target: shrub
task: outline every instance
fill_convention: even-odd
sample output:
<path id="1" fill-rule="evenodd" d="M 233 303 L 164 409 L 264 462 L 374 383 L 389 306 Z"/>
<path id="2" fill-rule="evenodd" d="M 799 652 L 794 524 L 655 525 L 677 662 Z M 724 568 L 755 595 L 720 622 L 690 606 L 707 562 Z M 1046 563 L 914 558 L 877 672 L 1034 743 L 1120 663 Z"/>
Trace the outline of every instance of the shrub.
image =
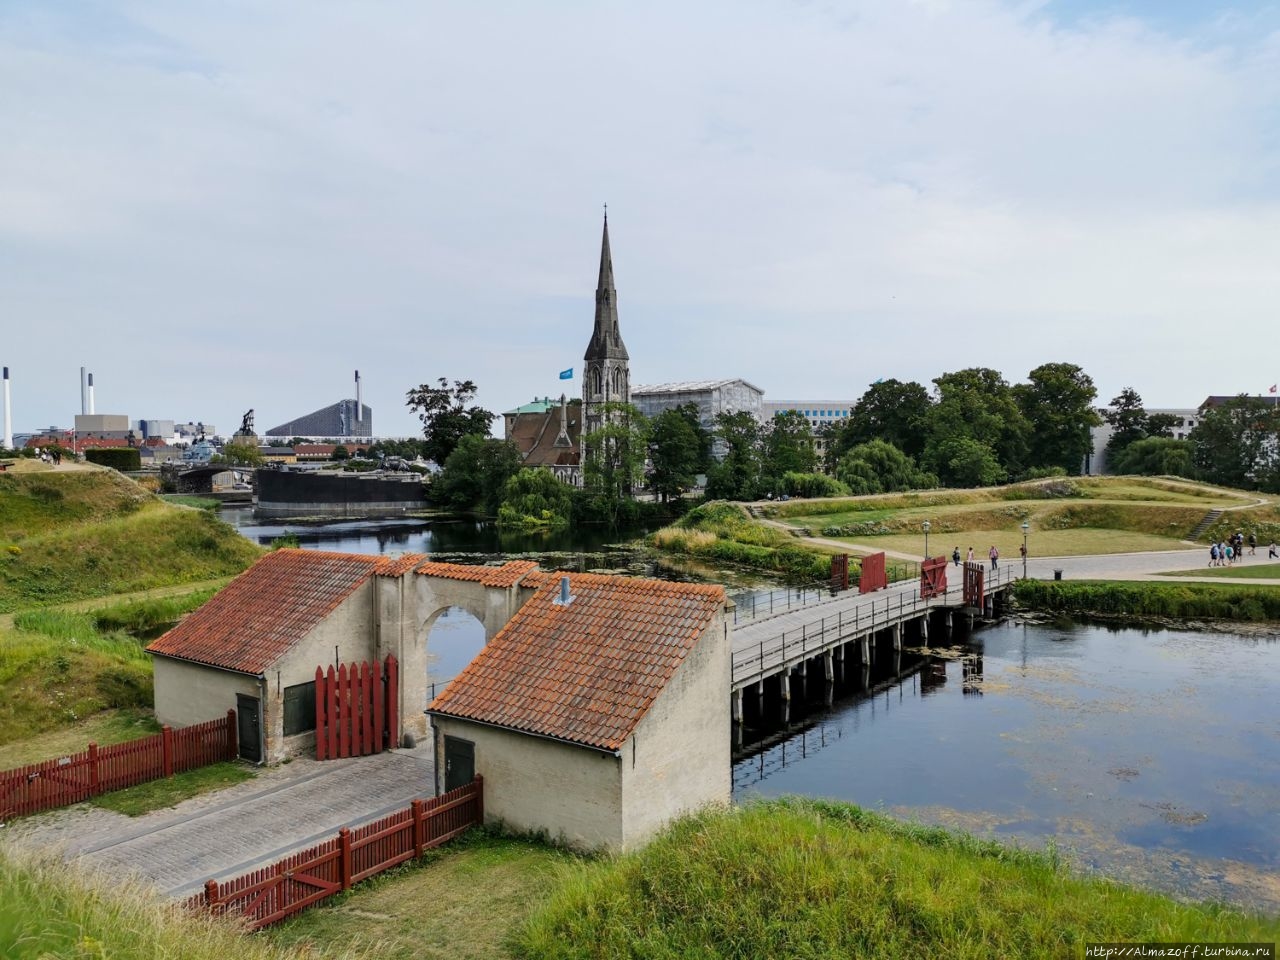
<path id="1" fill-rule="evenodd" d="M 782 476 L 782 484 L 784 492 L 791 496 L 803 498 L 825 498 L 843 496 L 848 496 L 850 492 L 848 486 L 836 479 L 823 474 L 787 472 Z"/>
<path id="2" fill-rule="evenodd" d="M 141 470 L 140 452 L 135 448 L 91 448 L 85 451 L 86 461 L 120 471 Z"/>

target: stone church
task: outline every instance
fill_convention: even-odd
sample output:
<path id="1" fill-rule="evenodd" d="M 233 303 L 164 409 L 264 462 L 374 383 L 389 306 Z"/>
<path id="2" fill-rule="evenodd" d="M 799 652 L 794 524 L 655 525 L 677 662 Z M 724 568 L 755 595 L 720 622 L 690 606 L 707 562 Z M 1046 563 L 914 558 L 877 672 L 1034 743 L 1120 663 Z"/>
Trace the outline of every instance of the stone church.
<path id="1" fill-rule="evenodd" d="M 608 403 L 629 403 L 631 399 L 629 355 L 621 337 L 606 212 L 604 219 L 593 332 L 584 356 L 581 400 L 568 400 L 563 394 L 557 402 L 547 397 L 504 413 L 504 436 L 515 443 L 527 467 L 545 467 L 563 481 L 579 487 L 582 483 L 582 437 L 604 426 Z"/>

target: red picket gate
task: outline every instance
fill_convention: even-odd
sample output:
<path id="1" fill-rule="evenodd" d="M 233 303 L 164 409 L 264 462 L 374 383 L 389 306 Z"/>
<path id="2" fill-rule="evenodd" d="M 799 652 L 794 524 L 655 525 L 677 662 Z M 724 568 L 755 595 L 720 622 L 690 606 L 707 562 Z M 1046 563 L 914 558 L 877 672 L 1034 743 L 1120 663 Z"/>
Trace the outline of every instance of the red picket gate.
<path id="1" fill-rule="evenodd" d="M 928 599 L 945 594 L 947 590 L 947 560 L 945 556 L 925 558 L 921 567 L 921 588 L 920 595 L 921 599 Z"/>
<path id="2" fill-rule="evenodd" d="M 861 563 L 861 571 L 859 579 L 859 589 L 862 594 L 882 589 L 887 588 L 886 557 L 884 551 L 863 557 Z"/>
<path id="3" fill-rule="evenodd" d="M 396 745 L 398 741 L 398 665 L 394 655 L 388 655 L 384 665 L 378 661 L 328 667 L 327 672 L 319 665 L 316 669 L 316 758 L 320 760 L 370 755 Z"/>
<path id="4" fill-rule="evenodd" d="M 984 568 L 980 563 L 972 562 L 966 562 L 964 566 L 964 580 L 963 601 L 965 607 L 982 609 L 984 600 Z"/>
<path id="5" fill-rule="evenodd" d="M 832 557 L 830 577 L 832 592 L 848 590 L 849 586 L 849 554 L 840 554 Z"/>

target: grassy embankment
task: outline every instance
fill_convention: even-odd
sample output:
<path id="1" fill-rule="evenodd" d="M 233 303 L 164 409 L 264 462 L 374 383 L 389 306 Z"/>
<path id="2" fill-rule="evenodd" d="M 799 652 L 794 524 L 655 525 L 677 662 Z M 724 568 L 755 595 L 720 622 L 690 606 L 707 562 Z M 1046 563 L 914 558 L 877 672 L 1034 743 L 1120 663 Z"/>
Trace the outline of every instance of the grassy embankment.
<path id="1" fill-rule="evenodd" d="M 949 553 L 955 545 L 963 552 L 971 545 L 981 556 L 994 543 L 1005 557 L 1016 557 L 1022 543 L 1021 522 L 1029 522 L 1032 556 L 1065 556 L 1178 549 L 1210 510 L 1253 504 L 1257 498 L 1243 492 L 1160 478 L 1090 477 L 1033 481 L 1004 487 L 916 492 L 881 496 L 772 504 L 764 508 L 765 515 L 791 523 L 812 535 L 853 542 L 863 546 L 911 553 L 923 551 L 922 522 L 930 520 L 931 553 Z M 1260 539 L 1280 533 L 1280 511 L 1273 502 L 1228 512 L 1203 537 L 1205 543 L 1220 528 L 1255 530 Z"/>
<path id="2" fill-rule="evenodd" d="M 1280 564 L 1275 562 L 1258 565 L 1240 565 L 1228 567 L 1210 567 L 1206 566 L 1195 569 L 1164 572 L 1161 576 L 1182 577 L 1201 577 L 1208 576 L 1235 579 L 1273 579 L 1280 580 Z M 1246 560 L 1246 564 L 1252 561 Z"/>
<path id="3" fill-rule="evenodd" d="M 1173 583 L 1114 581 L 1059 582 L 1026 580 L 1015 583 L 1014 596 L 1017 603 L 1026 608 L 1065 614 L 1133 618 L 1159 618 L 1251 622 L 1280 620 L 1280 590 L 1275 587 L 1208 583 Z"/>
<path id="4" fill-rule="evenodd" d="M 182 914 L 174 904 L 163 902 L 157 894 L 113 882 L 88 880 L 59 863 L 43 862 L 19 857 L 10 850 L 0 849 L 0 957 L 10 960 L 156 960 L 163 957 L 178 960 L 287 960 L 301 956 L 297 952 L 278 947 L 265 940 L 244 936 L 231 924 Z M 377 952 L 371 951 L 356 956 L 375 958 Z"/>

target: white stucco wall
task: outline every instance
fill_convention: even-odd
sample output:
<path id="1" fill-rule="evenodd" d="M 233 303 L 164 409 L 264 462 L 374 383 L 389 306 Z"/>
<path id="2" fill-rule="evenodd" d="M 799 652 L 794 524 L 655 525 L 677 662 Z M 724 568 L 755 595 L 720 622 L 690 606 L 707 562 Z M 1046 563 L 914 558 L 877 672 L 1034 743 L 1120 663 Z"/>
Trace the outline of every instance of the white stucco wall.
<path id="1" fill-rule="evenodd" d="M 642 845 L 672 819 L 711 804 L 727 804 L 731 797 L 731 645 L 723 613 L 719 613 L 622 748 L 623 846 L 628 850 Z"/>
<path id="2" fill-rule="evenodd" d="M 227 711 L 237 709 L 237 693 L 255 697 L 261 696 L 258 678 L 155 655 L 153 662 L 156 718 L 160 723 L 179 728 L 223 717 Z"/>
<path id="3" fill-rule="evenodd" d="M 443 788 L 445 734 L 474 742 L 475 772 L 484 777 L 485 822 L 500 821 L 513 830 L 545 831 L 552 840 L 581 850 L 622 849 L 623 839 L 620 760 L 614 755 L 447 717 L 435 717 L 437 764 Z"/>

